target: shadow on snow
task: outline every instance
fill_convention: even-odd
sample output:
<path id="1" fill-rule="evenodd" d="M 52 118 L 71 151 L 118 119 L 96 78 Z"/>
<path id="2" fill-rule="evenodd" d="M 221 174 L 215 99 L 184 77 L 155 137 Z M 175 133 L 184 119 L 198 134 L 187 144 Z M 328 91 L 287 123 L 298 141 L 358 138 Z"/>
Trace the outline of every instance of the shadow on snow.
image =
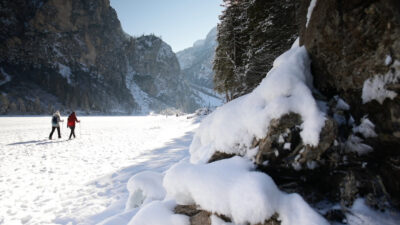
<path id="1" fill-rule="evenodd" d="M 18 142 L 7 144 L 7 146 L 21 145 L 30 144 L 42 145 L 58 143 L 69 141 L 71 140 L 60 139 L 56 140 L 57 139 L 52 140 L 46 139 L 42 139 L 44 140 L 34 140 L 30 141 Z"/>
<path id="2" fill-rule="evenodd" d="M 129 194 L 126 187 L 128 180 L 134 175 L 145 170 L 149 170 L 159 172 L 164 172 L 174 164 L 189 156 L 188 150 L 193 137 L 194 132 L 187 132 L 184 136 L 174 139 L 167 143 L 163 147 L 147 151 L 149 152 L 139 155 L 136 159 L 139 161 L 134 165 L 124 168 L 109 175 L 96 180 L 87 185 L 95 185 L 98 189 L 98 196 L 105 196 L 109 198 L 113 198 L 117 201 L 111 205 L 104 211 L 98 214 L 91 216 L 88 218 L 84 219 L 84 224 L 95 224 L 116 215 L 117 219 L 125 217 L 129 221 L 134 214 L 130 211 L 128 212 L 124 212 L 125 204 Z M 53 222 L 64 224 L 67 224 L 71 222 L 76 222 L 76 218 L 56 218 Z"/>

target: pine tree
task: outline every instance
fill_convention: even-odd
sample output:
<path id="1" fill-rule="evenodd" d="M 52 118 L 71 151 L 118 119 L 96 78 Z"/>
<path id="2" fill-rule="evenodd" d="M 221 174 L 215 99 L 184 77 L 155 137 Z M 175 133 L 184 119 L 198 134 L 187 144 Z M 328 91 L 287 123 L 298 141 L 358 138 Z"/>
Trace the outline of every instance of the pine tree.
<path id="1" fill-rule="evenodd" d="M 11 102 L 10 106 L 9 107 L 9 112 L 14 113 L 16 113 L 18 111 L 17 106 L 14 102 Z"/>
<path id="2" fill-rule="evenodd" d="M 42 109 L 41 104 L 39 97 L 36 97 L 34 103 L 34 111 L 37 113 L 42 113 Z"/>
<path id="3" fill-rule="evenodd" d="M 214 88 L 218 93 L 226 95 L 226 101 L 231 101 L 235 84 L 235 65 L 236 55 L 235 42 L 234 23 L 233 25 L 235 19 L 233 13 L 231 6 L 231 1 L 227 0 L 224 0 L 225 5 L 226 9 L 225 9 L 220 17 L 221 23 L 217 25 L 218 33 L 217 40 L 218 44 L 215 55 L 213 69 L 215 71 L 214 82 Z"/>
<path id="4" fill-rule="evenodd" d="M 55 112 L 54 106 L 51 104 L 49 104 L 47 110 L 48 114 L 51 114 Z"/>
<path id="5" fill-rule="evenodd" d="M 7 113 L 8 107 L 9 107 L 9 103 L 8 99 L 6 95 L 0 94 L 0 113 L 3 114 Z"/>
<path id="6" fill-rule="evenodd" d="M 217 40 L 218 44 L 216 50 L 213 68 L 215 73 L 214 78 L 214 88 L 218 93 L 226 95 L 226 100 L 228 101 L 250 92 L 258 85 L 272 67 L 273 60 L 285 51 L 290 47 L 297 35 L 298 29 L 296 23 L 296 9 L 298 2 L 294 0 L 288 0 L 284 2 L 275 0 L 224 0 L 225 9 L 220 17 L 220 23 L 217 28 L 218 30 Z"/>
<path id="7" fill-rule="evenodd" d="M 26 112 L 26 109 L 24 100 L 22 98 L 18 98 L 17 102 L 18 106 L 17 104 L 19 112 L 24 113 Z"/>
<path id="8" fill-rule="evenodd" d="M 225 9 L 220 17 L 221 23 L 217 26 L 218 32 L 217 40 L 218 44 L 216 51 L 213 68 L 215 72 L 214 81 L 215 90 L 219 93 L 224 93 L 226 96 L 226 100 L 229 101 L 241 95 L 242 89 L 244 71 L 243 58 L 242 56 L 247 45 L 243 30 L 245 30 L 243 26 L 245 19 L 246 10 L 242 10 L 246 1 L 235 1 L 225 0 L 224 3 Z"/>

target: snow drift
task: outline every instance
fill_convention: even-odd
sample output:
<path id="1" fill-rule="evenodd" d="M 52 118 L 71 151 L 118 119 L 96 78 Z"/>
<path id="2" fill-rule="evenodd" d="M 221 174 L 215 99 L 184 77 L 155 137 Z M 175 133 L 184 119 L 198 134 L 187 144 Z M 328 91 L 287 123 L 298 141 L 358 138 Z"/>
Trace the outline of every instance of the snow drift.
<path id="1" fill-rule="evenodd" d="M 278 213 L 283 225 L 297 224 L 298 225 L 323 225 L 328 223 L 317 213 L 297 194 L 287 194 L 280 191 L 272 179 L 267 175 L 263 173 L 254 171 L 254 167 L 252 162 L 246 159 L 239 157 L 222 160 L 208 164 L 199 164 L 197 165 L 186 162 L 182 162 L 177 164 L 167 171 L 164 180 L 164 186 L 167 192 L 167 198 L 172 198 L 176 200 L 178 204 L 186 205 L 189 204 L 198 204 L 201 208 L 211 212 L 225 215 L 233 219 L 233 223 L 242 224 L 248 222 L 252 224 L 261 223 L 270 218 L 274 213 Z"/>

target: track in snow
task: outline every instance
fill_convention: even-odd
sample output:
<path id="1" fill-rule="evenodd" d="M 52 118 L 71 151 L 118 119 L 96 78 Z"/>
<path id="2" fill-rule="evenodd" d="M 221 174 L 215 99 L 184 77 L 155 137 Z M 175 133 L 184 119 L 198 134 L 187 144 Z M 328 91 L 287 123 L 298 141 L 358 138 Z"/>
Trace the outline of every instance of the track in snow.
<path id="1" fill-rule="evenodd" d="M 188 156 L 188 150 L 193 134 L 193 130 L 199 125 L 193 121 L 182 117 L 148 116 L 126 117 L 77 117 L 83 122 L 77 125 L 75 132 L 77 136 L 75 140 L 68 141 L 69 130 L 64 122 L 62 130 L 62 139 L 57 139 L 56 131 L 51 141 L 47 139 L 51 129 L 50 125 L 51 117 L 0 117 L 0 185 L 0 224 L 94 224 L 111 215 L 115 214 L 123 209 L 127 197 L 126 182 L 134 174 L 140 171 L 148 169 L 162 172 L 174 163 Z"/>

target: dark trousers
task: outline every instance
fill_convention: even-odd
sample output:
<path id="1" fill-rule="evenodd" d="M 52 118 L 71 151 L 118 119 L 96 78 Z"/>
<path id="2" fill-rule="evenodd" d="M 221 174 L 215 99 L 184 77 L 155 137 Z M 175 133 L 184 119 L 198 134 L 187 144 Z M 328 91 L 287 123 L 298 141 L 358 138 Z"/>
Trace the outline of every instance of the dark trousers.
<path id="1" fill-rule="evenodd" d="M 60 129 L 60 127 L 52 127 L 52 130 L 49 136 L 49 139 L 52 139 L 52 136 L 55 130 L 56 128 L 58 133 L 58 138 L 61 138 Z"/>
<path id="2" fill-rule="evenodd" d="M 72 127 L 68 127 L 71 129 L 71 132 L 69 138 L 70 140 L 73 134 L 74 139 L 76 137 L 75 134 L 74 129 L 75 131 L 75 126 L 70 126 Z"/>

